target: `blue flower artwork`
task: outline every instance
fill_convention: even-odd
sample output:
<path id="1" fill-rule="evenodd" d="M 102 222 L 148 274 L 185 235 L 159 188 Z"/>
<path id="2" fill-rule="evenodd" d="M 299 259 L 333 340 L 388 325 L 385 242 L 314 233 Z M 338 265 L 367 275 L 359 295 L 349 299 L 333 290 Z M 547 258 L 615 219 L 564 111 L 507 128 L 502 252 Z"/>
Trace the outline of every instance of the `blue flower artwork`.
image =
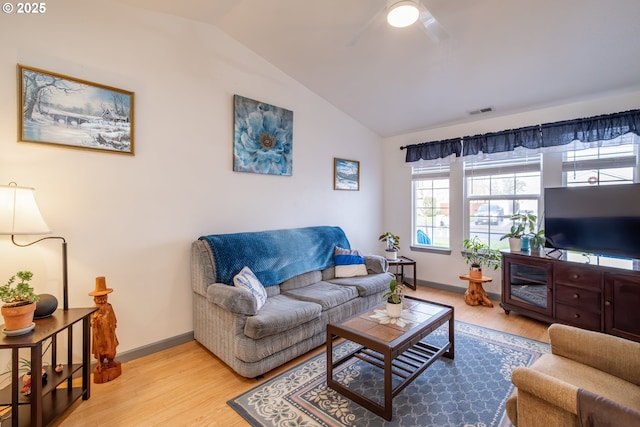
<path id="1" fill-rule="evenodd" d="M 243 97 L 238 95 L 234 95 L 234 171 L 287 176 L 292 176 L 292 144 L 293 112 L 289 110 Z"/>

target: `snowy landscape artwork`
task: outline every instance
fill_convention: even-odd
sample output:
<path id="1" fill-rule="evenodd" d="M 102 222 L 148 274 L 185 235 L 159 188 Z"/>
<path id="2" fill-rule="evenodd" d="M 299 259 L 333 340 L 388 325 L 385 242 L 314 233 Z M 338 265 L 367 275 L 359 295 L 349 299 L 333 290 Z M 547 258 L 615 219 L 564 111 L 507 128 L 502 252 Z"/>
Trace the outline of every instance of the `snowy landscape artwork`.
<path id="1" fill-rule="evenodd" d="M 133 111 L 134 93 L 46 71 L 19 65 L 19 78 L 21 101 L 20 141 L 53 144 L 77 148 L 90 149 L 134 155 L 133 128 Z"/>
<path id="2" fill-rule="evenodd" d="M 234 160 L 233 171 L 292 176 L 292 146 L 293 112 L 286 109 L 240 96 L 234 94 Z"/>
<path id="3" fill-rule="evenodd" d="M 349 160 L 337 158 L 334 158 L 334 190 L 359 190 L 359 161 Z"/>

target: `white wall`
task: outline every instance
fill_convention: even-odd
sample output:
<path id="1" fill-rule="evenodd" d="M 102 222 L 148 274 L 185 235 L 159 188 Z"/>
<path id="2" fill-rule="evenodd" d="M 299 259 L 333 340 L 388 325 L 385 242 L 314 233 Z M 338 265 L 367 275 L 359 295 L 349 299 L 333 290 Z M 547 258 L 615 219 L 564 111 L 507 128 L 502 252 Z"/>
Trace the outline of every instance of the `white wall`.
<path id="1" fill-rule="evenodd" d="M 463 202 L 462 159 L 451 165 L 450 216 L 450 224 L 451 254 L 410 251 L 411 235 L 411 169 L 405 162 L 405 151 L 400 151 L 399 147 L 406 145 L 498 131 L 538 124 L 636 109 L 640 104 L 640 91 L 589 99 L 579 102 L 516 114 L 489 118 L 469 123 L 450 126 L 388 138 L 384 140 L 385 173 L 384 178 L 384 228 L 400 234 L 401 240 L 401 253 L 415 259 L 418 267 L 418 279 L 462 288 L 466 288 L 467 284 L 459 279 L 459 274 L 464 274 L 468 269 L 462 255 L 463 225 Z M 499 294 L 501 287 L 500 271 L 485 271 L 483 273 L 493 278 L 492 282 L 484 286 L 488 292 Z"/>
<path id="2" fill-rule="evenodd" d="M 35 187 L 38 204 L 54 235 L 64 236 L 69 243 L 70 307 L 93 306 L 93 299 L 86 294 L 94 288 L 95 277 L 104 276 L 115 291 L 109 297 L 118 317 L 119 353 L 192 331 L 189 253 L 191 241 L 204 234 L 259 230 L 314 225 L 341 225 L 355 248 L 370 252 L 381 250 L 377 238 L 382 228 L 382 147 L 377 136 L 215 28 L 187 20 L 131 8 L 112 1 L 57 0 L 40 16 L 1 15 L 0 25 L 0 184 L 14 181 L 23 186 Z M 18 113 L 16 67 L 18 63 L 135 92 L 135 156 L 130 156 L 17 142 Z M 237 94 L 294 110 L 293 177 L 284 177 L 232 172 L 233 94 Z M 0 278 L 2 282 L 21 268 L 33 271 L 36 291 L 55 294 L 61 302 L 60 242 L 43 242 L 29 248 L 16 248 L 6 236 L 0 238 Z M 361 191 L 333 191 L 333 161 L 334 156 L 361 161 Z"/>

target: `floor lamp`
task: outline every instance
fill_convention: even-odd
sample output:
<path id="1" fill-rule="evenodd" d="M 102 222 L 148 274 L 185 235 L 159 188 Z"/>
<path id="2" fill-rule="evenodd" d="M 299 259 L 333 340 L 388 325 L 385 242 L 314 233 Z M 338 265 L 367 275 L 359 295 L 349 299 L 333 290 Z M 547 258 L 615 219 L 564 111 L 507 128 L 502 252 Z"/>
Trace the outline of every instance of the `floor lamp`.
<path id="1" fill-rule="evenodd" d="M 14 181 L 6 185 L 0 185 L 0 235 L 11 235 L 11 239 L 13 244 L 20 247 L 27 247 L 44 240 L 53 239 L 58 239 L 62 240 L 62 258 L 63 288 L 63 306 L 64 310 L 68 310 L 68 287 L 67 264 L 67 245 L 66 241 L 63 237 L 51 236 L 44 237 L 30 243 L 22 244 L 15 241 L 15 235 L 39 235 L 51 233 L 38 208 L 34 195 L 34 188 L 18 186 Z"/>

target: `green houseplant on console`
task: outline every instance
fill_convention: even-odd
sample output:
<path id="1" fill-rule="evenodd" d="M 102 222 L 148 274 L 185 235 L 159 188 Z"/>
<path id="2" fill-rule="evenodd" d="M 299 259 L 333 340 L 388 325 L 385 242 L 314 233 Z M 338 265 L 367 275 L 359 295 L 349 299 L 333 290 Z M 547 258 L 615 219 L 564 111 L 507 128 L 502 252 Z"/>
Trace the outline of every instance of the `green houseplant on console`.
<path id="1" fill-rule="evenodd" d="M 513 223 L 509 232 L 502 236 L 501 239 L 509 238 L 509 243 L 511 252 L 517 252 L 521 251 L 523 247 L 522 242 L 524 238 L 529 239 L 532 247 L 538 249 L 544 245 L 545 239 L 543 229 L 538 229 L 536 232 L 537 216 L 531 213 L 518 213 L 511 216 Z"/>
<path id="2" fill-rule="evenodd" d="M 33 324 L 33 318 L 37 302 L 39 298 L 32 287 L 27 283 L 33 278 L 33 273 L 26 271 L 20 271 L 10 278 L 6 284 L 0 286 L 0 300 L 4 303 L 0 309 L 5 323 L 4 329 L 5 333 L 13 331 L 24 331 L 25 334 L 30 331 Z M 16 279 L 16 276 L 21 280 L 14 286 Z"/>
<path id="3" fill-rule="evenodd" d="M 480 240 L 477 235 L 472 238 L 464 240 L 463 244 L 465 251 L 464 255 L 466 263 L 470 266 L 469 276 L 475 278 L 482 278 L 482 265 L 496 270 L 501 264 L 501 256 L 499 251 L 495 249 L 490 249 L 488 245 Z"/>

